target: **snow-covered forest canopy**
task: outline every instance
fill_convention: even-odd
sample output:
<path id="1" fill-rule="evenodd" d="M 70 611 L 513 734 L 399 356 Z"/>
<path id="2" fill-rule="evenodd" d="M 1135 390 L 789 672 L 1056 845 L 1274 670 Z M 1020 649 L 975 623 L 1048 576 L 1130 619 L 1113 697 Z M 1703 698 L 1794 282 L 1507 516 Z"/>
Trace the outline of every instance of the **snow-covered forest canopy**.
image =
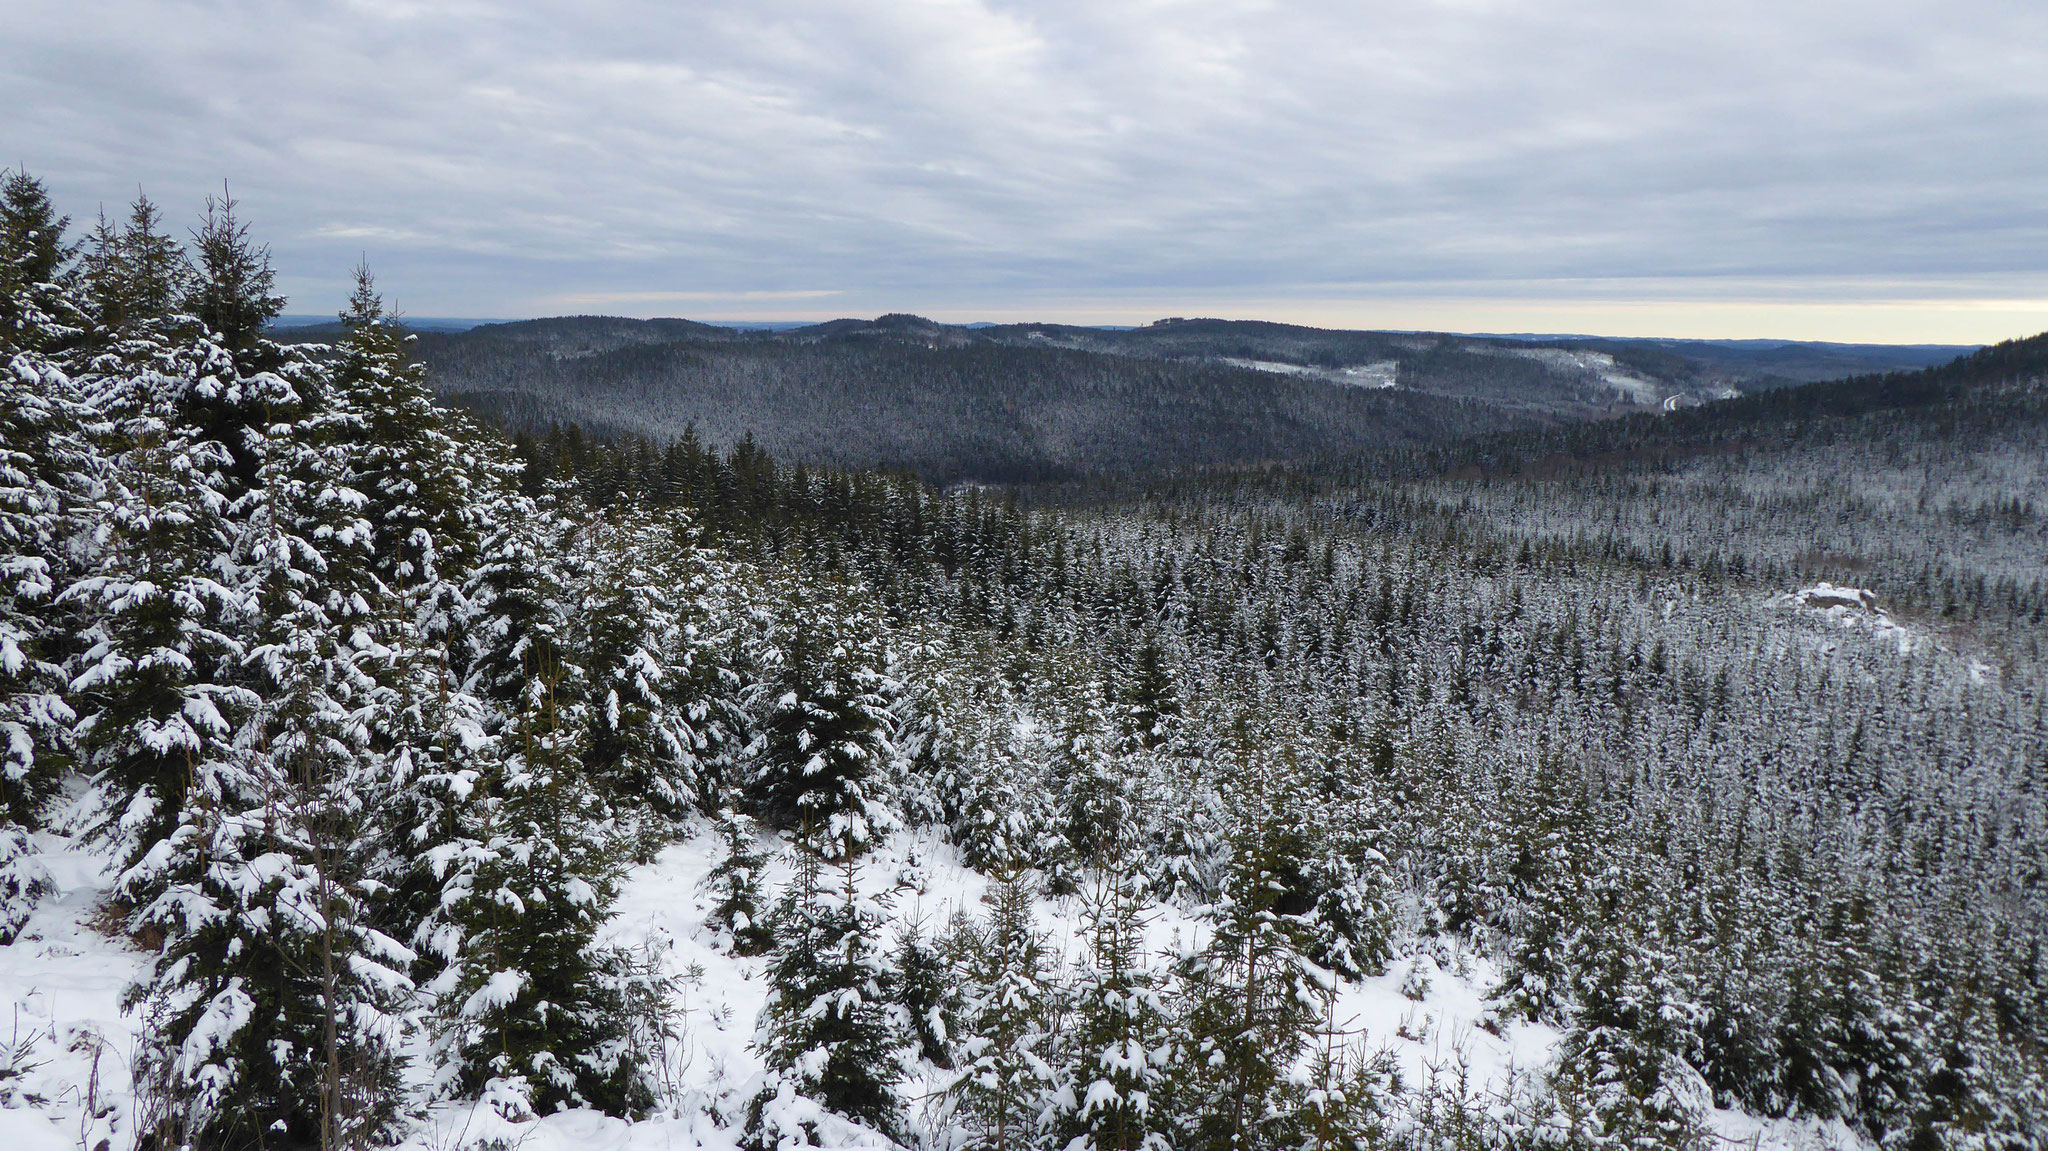
<path id="1" fill-rule="evenodd" d="M 2048 715 L 2048 339 L 2001 345 L 1949 366 L 1309 468 L 1204 472 L 1053 503 L 775 459 L 756 446 L 500 433 L 442 407 L 365 268 L 332 343 L 277 343 L 270 257 L 222 198 L 183 242 L 148 202 L 76 235 L 27 172 L 0 185 L 0 976 L 15 1028 L 0 1057 L 0 1129 L 39 1149 L 672 1145 L 1094 1151 L 1779 1146 L 2048 1148 Z"/>

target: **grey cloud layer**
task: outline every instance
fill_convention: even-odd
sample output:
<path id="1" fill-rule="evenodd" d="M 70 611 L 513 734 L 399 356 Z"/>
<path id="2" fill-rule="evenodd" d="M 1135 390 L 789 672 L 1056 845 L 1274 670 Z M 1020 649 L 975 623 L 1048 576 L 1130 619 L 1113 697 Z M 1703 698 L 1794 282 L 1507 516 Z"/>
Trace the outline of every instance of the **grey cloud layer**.
<path id="1" fill-rule="evenodd" d="M 1756 285 L 1764 292 L 2040 292 L 2048 243 L 2048 5 L 2021 2 L 1695 3 L 1256 3 L 1249 0 L 866 0 L 693 0 L 689 3 L 1 3 L 0 80 L 8 154 L 46 177 L 73 210 L 125 200 L 137 181 L 178 209 L 228 177 L 292 274 L 338 277 L 360 250 L 428 311 L 515 314 L 576 297 L 646 314 L 662 300 L 829 299 L 906 306 L 1146 293 L 1247 298 L 1654 279 Z M 295 287 L 315 298 L 333 289 L 301 277 Z"/>

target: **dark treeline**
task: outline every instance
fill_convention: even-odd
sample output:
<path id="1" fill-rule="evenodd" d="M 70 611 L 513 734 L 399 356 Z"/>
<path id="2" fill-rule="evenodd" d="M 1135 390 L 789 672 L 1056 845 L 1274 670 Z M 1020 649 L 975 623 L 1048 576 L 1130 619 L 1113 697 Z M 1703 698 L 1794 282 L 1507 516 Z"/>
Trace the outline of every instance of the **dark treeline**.
<path id="1" fill-rule="evenodd" d="M 683 321 L 561 316 L 423 336 L 416 348 L 443 395 L 510 426 L 536 431 L 558 422 L 667 441 L 692 425 L 705 441 L 730 449 L 746 432 L 779 458 L 837 467 L 903 466 L 931 481 L 1042 482 L 1413 448 L 1528 423 L 1610 416 L 1792 382 L 1770 374 L 1775 363 L 1801 378 L 1824 378 L 1898 364 L 1920 366 L 1940 350 L 1800 346 L 1751 348 L 1668 341 L 1524 341 L 1414 333 L 1329 331 L 1258 322 L 1181 319 L 1120 331 L 1042 324 L 961 327 L 895 314 L 773 332 L 742 332 Z"/>
<path id="2" fill-rule="evenodd" d="M 841 468 L 883 467 L 910 470 L 932 482 L 1037 483 L 1101 473 L 1284 459 L 1434 441 L 1520 423 L 1528 417 L 1493 406 L 1424 393 L 1333 386 L 1218 363 L 1156 360 L 1056 348 L 987 343 L 931 344 L 916 340 L 670 339 L 658 343 L 624 342 L 601 326 L 589 351 L 486 329 L 422 339 L 420 353 L 443 392 L 494 421 L 538 431 L 556 422 L 670 441 L 690 426 L 706 441 L 727 449 L 748 434 L 779 458 Z"/>

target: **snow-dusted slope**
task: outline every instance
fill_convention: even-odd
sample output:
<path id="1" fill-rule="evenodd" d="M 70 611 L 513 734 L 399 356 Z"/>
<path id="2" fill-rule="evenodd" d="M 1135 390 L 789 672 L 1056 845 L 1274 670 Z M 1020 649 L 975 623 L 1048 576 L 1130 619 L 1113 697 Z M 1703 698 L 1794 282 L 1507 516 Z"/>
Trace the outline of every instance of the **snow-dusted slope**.
<path id="1" fill-rule="evenodd" d="M 422 1105 L 406 1149 L 444 1151 L 493 1145 L 531 1151 L 735 1148 L 746 1104 L 759 1084 L 763 1065 L 751 1046 L 756 1018 L 766 998 L 765 959 L 732 957 L 703 922 L 710 906 L 700 887 L 721 851 L 716 836 L 704 829 L 630 873 L 609 934 L 612 942 L 660 955 L 683 979 L 678 1001 L 683 1027 L 662 1078 L 672 1087 L 659 1113 L 633 1123 L 584 1110 L 510 1122 L 483 1100 Z M 127 1069 L 141 1022 L 120 1012 L 121 991 L 146 967 L 147 955 L 105 934 L 100 904 L 107 878 L 101 861 L 59 836 L 44 835 L 39 842 L 60 891 L 40 907 L 19 942 L 0 949 L 0 1003 L 9 1011 L 11 1054 L 0 1076 L 0 1137 L 11 1151 L 120 1151 L 133 1145 L 136 1122 Z M 1552 1061 L 1559 1033 L 1543 1025 L 1503 1022 L 1485 994 L 1500 972 L 1487 957 L 1430 940 L 1412 940 L 1383 975 L 1339 986 L 1332 1019 L 1339 1041 L 1365 1057 L 1381 1056 L 1407 1091 L 1464 1078 L 1473 1096 L 1504 1095 L 1519 1077 L 1540 1075 Z M 956 913 L 979 915 L 987 882 L 928 831 L 897 833 L 863 869 L 867 888 L 886 897 L 898 924 L 939 928 Z M 1841 1125 L 1759 1120 L 1734 1112 L 1712 1111 L 1708 1123 L 1721 1136 L 1759 1149 L 1862 1148 Z M 1162 965 L 1203 943 L 1200 924 L 1182 908 L 1152 908 L 1147 936 L 1153 963 Z M 905 1085 L 912 1131 L 933 1147 L 952 1140 L 938 1114 L 915 1104 L 945 1087 L 945 1073 L 926 1068 Z M 1079 908 L 1073 900 L 1041 899 L 1038 922 L 1057 952 L 1078 955 Z M 851 1124 L 826 1122 L 820 1133 L 834 1146 L 885 1146 L 888 1141 Z"/>
<path id="2" fill-rule="evenodd" d="M 135 1123 L 128 1070 L 141 1023 L 121 1010 L 122 993 L 144 970 L 149 957 L 105 933 L 101 904 L 107 879 L 104 861 L 60 836 L 40 833 L 35 837 L 57 891 L 40 903 L 16 943 L 0 948 L 0 1038 L 0 1145 L 11 1151 L 94 1151 L 98 1148 L 125 1149 L 133 1144 Z"/>

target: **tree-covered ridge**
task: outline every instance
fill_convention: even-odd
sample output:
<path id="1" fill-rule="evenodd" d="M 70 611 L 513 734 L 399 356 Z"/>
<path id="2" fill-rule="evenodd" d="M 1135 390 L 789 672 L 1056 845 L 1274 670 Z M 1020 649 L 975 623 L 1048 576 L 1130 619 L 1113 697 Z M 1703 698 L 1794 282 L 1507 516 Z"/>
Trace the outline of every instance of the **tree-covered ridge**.
<path id="1" fill-rule="evenodd" d="M 2024 361 L 1946 377 L 1930 401 L 1822 412 L 1798 428 L 1762 412 L 1712 450 L 1557 468 L 1205 475 L 1087 506 L 1031 506 L 999 491 L 938 492 L 905 475 L 786 466 L 759 445 L 593 438 L 570 427 L 506 441 L 441 408 L 364 270 L 333 344 L 275 344 L 270 263 L 223 200 L 183 245 L 145 202 L 74 249 L 36 181 L 16 172 L 4 187 L 8 373 L 0 381 L 0 727 L 7 759 L 0 901 L 15 928 L 46 889 L 32 833 L 62 821 L 117 859 L 120 929 L 148 953 L 134 1138 L 153 1147 L 367 1146 L 401 1134 L 427 1099 L 482 1099 L 508 1117 L 586 1106 L 625 1116 L 677 1105 L 660 1073 L 679 1026 L 678 972 L 605 941 L 622 876 L 673 838 L 715 823 L 723 846 L 709 927 L 734 954 L 763 954 L 773 989 L 755 1038 L 766 1074 L 726 1122 L 757 1148 L 880 1137 L 936 1148 L 1704 1147 L 1707 1106 L 1837 1118 L 1884 1146 L 2039 1148 L 2048 1107 L 2042 586 L 2022 557 L 2039 532 L 2039 375 Z M 1496 1097 L 1395 1080 L 1334 1037 L 1333 996 L 1396 962 L 1457 950 L 1499 963 L 1494 1018 L 1554 1026 L 1559 1056 Z M 897 826 L 934 828 L 991 881 L 985 914 L 921 924 L 874 897 L 873 846 Z M 1054 949 L 1032 917 L 1048 897 L 1078 908 L 1086 938 Z M 1144 922 L 1168 907 L 1199 929 L 1171 955 L 1147 944 Z M 1606 435 L 1692 435 L 1676 424 L 1610 424 Z M 1473 450 L 1539 459 L 1555 453 L 1531 439 Z"/>
<path id="2" fill-rule="evenodd" d="M 512 426 L 538 432 L 552 422 L 668 440 L 688 426 L 723 451 L 750 435 L 780 459 L 834 467 L 901 466 L 930 481 L 1033 482 L 1337 457 L 1446 443 L 1476 432 L 1657 410 L 1794 382 L 1940 362 L 1968 349 L 1729 345 L 1704 341 L 1528 340 L 1421 333 L 1334 331 L 1249 321 L 1169 320 L 1126 331 L 1043 324 L 958 326 L 902 314 L 749 333 L 686 321 L 575 315 L 424 334 L 417 348 L 444 396 Z"/>

